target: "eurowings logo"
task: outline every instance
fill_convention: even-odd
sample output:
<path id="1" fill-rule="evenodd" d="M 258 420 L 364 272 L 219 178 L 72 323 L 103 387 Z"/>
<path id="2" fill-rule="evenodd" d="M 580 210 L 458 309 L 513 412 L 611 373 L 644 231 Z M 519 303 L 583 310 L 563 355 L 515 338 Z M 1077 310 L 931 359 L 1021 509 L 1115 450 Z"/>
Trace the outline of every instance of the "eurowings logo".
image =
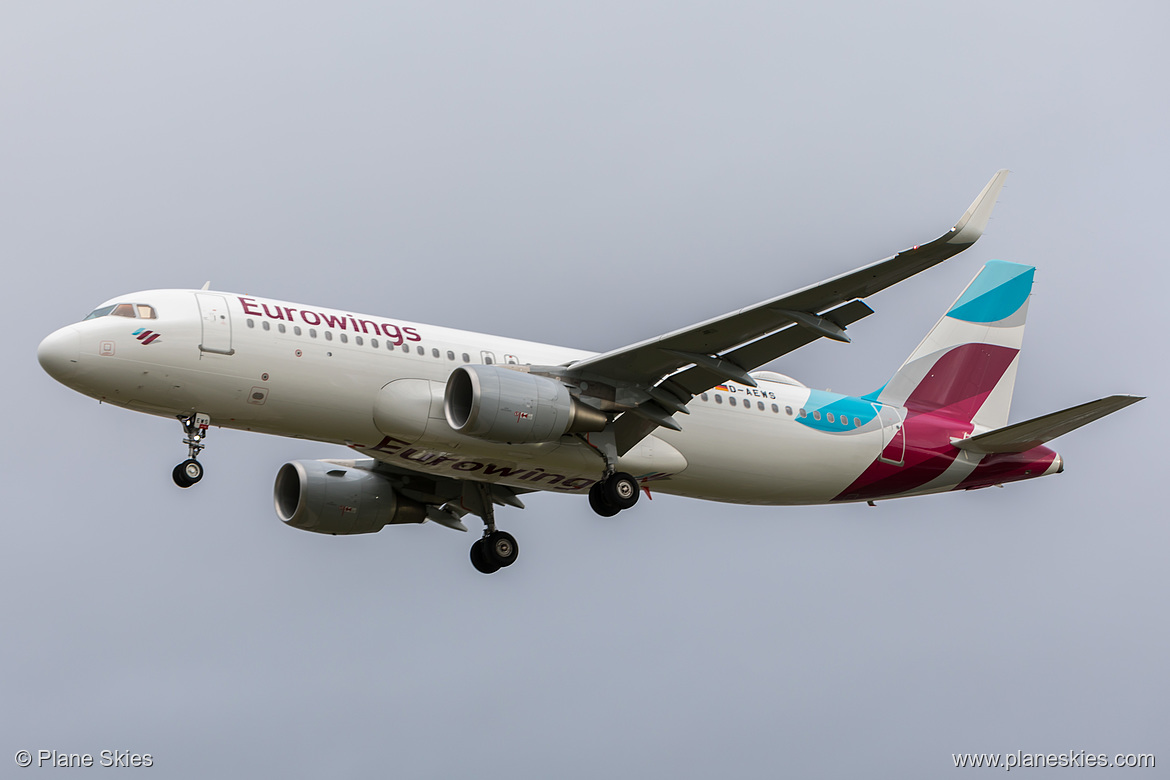
<path id="1" fill-rule="evenodd" d="M 143 345 L 149 344 L 157 340 L 162 334 L 142 328 L 140 328 L 132 333 Z"/>

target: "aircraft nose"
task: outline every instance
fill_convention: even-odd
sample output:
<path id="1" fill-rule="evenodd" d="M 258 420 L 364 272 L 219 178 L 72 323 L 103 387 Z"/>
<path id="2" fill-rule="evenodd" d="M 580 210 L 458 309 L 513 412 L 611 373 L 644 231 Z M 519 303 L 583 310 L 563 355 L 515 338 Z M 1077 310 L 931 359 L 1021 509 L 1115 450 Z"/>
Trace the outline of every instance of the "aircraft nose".
<path id="1" fill-rule="evenodd" d="M 49 334 L 38 346 L 37 355 L 39 363 L 46 372 L 59 382 L 65 383 L 77 373 L 79 364 L 81 338 L 79 332 L 71 325 Z"/>

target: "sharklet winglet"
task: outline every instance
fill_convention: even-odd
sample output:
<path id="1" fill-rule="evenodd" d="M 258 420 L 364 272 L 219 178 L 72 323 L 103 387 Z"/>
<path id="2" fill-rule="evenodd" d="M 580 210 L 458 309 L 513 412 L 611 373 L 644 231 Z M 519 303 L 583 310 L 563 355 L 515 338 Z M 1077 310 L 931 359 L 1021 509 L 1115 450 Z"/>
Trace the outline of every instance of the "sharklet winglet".
<path id="1" fill-rule="evenodd" d="M 975 242 L 984 232 L 1003 186 L 1010 171 L 1002 168 L 992 178 L 952 229 L 953 234 L 946 242 L 953 244 L 970 244 Z"/>

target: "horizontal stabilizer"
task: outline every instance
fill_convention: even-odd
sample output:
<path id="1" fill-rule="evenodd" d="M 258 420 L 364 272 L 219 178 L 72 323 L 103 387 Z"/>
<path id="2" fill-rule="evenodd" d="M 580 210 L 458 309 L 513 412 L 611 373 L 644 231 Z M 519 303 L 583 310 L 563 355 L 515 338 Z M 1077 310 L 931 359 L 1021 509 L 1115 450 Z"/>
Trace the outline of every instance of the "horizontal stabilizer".
<path id="1" fill-rule="evenodd" d="M 1125 395 L 1116 395 L 1090 402 L 964 439 L 953 440 L 954 447 L 978 454 L 1009 453 L 1023 452 L 1046 443 L 1060 436 L 1137 402 L 1144 397 Z"/>

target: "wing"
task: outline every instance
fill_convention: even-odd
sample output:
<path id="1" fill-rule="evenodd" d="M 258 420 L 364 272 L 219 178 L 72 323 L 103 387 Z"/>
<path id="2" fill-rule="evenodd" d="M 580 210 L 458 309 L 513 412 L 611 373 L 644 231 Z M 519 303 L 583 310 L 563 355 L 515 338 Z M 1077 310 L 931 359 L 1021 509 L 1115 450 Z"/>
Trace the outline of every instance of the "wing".
<path id="1" fill-rule="evenodd" d="M 1002 169 L 993 177 L 955 225 L 939 238 L 825 281 L 671 333 L 584 359 L 548 372 L 584 386 L 584 394 L 598 396 L 604 409 L 631 412 L 618 417 L 615 426 L 619 452 L 624 453 L 658 425 L 680 429 L 672 414 L 687 411 L 685 405 L 695 395 L 729 379 L 755 386 L 748 372 L 820 337 L 849 342 L 845 327 L 873 312 L 860 300 L 938 264 L 970 247 L 983 233 L 1008 172 Z"/>

